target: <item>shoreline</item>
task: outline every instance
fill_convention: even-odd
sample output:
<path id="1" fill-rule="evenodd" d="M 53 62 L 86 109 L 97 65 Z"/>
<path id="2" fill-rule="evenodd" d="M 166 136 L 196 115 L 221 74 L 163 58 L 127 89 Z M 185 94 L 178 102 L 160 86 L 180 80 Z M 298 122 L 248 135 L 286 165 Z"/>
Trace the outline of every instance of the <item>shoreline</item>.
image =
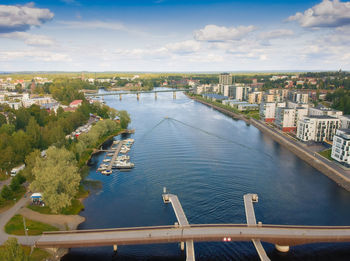
<path id="1" fill-rule="evenodd" d="M 237 120 L 242 120 L 248 124 L 251 124 L 258 129 L 263 133 L 268 135 L 276 142 L 286 148 L 293 153 L 299 158 L 313 167 L 322 173 L 330 179 L 346 190 L 350 192 L 350 171 L 347 172 L 333 162 L 331 162 L 316 153 L 310 151 L 302 145 L 271 128 L 262 122 L 253 118 L 247 119 L 244 115 L 232 112 L 225 109 L 212 104 L 187 95 L 191 99 L 201 103 Z"/>

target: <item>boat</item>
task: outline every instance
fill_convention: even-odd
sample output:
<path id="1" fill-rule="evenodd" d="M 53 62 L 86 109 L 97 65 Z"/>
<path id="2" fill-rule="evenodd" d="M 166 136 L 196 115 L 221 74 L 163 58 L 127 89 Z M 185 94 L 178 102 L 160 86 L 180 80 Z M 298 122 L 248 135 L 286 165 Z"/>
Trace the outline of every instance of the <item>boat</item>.
<path id="1" fill-rule="evenodd" d="M 110 162 L 112 160 L 108 158 L 106 159 L 104 159 L 103 162 Z"/>
<path id="2" fill-rule="evenodd" d="M 113 144 L 117 144 L 121 141 L 118 140 L 115 140 L 114 139 Z"/>
<path id="3" fill-rule="evenodd" d="M 107 156 L 109 157 L 113 157 L 114 155 L 114 153 L 108 153 Z"/>
<path id="4" fill-rule="evenodd" d="M 101 171 L 102 171 L 106 169 L 105 167 L 100 167 L 96 170 Z"/>
<path id="5" fill-rule="evenodd" d="M 126 162 L 118 162 L 118 163 L 113 165 L 115 168 L 120 169 L 129 169 L 134 168 L 134 163 Z"/>
<path id="6" fill-rule="evenodd" d="M 101 173 L 105 175 L 109 175 L 112 174 L 112 170 L 105 170 L 101 172 Z"/>
<path id="7" fill-rule="evenodd" d="M 130 158 L 130 156 L 124 155 L 120 156 L 119 156 L 115 159 L 118 161 L 122 161 L 131 159 Z"/>

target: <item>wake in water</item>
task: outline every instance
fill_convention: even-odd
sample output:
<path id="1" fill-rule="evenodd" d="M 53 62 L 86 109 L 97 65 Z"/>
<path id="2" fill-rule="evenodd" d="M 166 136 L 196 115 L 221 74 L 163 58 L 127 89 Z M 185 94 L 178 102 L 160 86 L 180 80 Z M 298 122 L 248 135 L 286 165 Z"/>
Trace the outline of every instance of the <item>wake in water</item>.
<path id="1" fill-rule="evenodd" d="M 143 139 L 148 135 L 155 129 L 160 125 L 167 120 L 170 120 L 179 123 L 183 125 L 191 128 L 206 134 L 210 136 L 212 136 L 222 140 L 227 141 L 234 144 L 244 148 L 248 150 L 261 153 L 267 156 L 271 159 L 272 159 L 272 156 L 271 155 L 267 153 L 254 148 L 240 143 L 227 138 L 205 130 L 189 124 L 171 117 L 165 117 L 158 123 L 147 132 L 143 135 L 141 139 Z"/>

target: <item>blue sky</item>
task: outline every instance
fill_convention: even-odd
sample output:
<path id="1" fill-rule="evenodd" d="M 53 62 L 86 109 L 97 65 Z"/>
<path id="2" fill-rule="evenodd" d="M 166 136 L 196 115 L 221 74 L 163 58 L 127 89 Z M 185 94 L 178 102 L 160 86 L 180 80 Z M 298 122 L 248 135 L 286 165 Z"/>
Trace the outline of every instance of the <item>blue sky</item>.
<path id="1" fill-rule="evenodd" d="M 32 2 L 22 1 L 3 1 L 0 5 L 0 71 L 45 70 L 60 71 L 230 71 L 289 70 L 350 70 L 350 65 L 350 2 L 335 0 L 311 1 L 243 1 L 205 0 L 187 1 L 183 0 L 95 1 L 79 0 L 41 1 Z"/>

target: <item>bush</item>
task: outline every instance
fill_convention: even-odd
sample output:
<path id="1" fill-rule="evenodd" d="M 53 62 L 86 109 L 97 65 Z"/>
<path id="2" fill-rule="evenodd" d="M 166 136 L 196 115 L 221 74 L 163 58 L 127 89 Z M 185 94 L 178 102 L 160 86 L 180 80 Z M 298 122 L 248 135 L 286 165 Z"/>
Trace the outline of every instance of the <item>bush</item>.
<path id="1" fill-rule="evenodd" d="M 2 190 L 1 193 L 1 197 L 6 200 L 11 200 L 13 197 L 13 191 L 6 185 L 5 185 Z"/>
<path id="2" fill-rule="evenodd" d="M 13 178 L 10 184 L 10 189 L 14 192 L 18 190 L 20 188 L 20 184 L 18 179 L 14 178 Z"/>

